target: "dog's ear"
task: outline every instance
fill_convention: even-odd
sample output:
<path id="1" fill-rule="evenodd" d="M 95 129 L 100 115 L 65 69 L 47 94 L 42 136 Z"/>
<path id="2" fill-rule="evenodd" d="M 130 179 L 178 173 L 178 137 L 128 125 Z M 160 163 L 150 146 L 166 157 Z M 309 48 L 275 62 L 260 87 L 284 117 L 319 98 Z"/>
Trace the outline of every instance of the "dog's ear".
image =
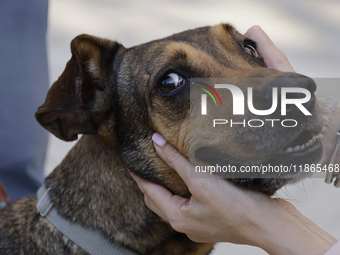
<path id="1" fill-rule="evenodd" d="M 64 71 L 62 74 L 49 90 L 44 104 L 39 107 L 35 116 L 39 123 L 45 128 L 59 138 L 68 141 L 76 140 L 79 134 L 96 134 L 100 125 L 104 117 L 108 115 L 108 111 L 112 111 L 113 82 L 115 74 L 113 66 L 114 59 L 118 52 L 124 49 L 123 46 L 115 42 L 87 35 L 81 35 L 72 40 L 71 45 L 72 58 L 68 62 Z"/>

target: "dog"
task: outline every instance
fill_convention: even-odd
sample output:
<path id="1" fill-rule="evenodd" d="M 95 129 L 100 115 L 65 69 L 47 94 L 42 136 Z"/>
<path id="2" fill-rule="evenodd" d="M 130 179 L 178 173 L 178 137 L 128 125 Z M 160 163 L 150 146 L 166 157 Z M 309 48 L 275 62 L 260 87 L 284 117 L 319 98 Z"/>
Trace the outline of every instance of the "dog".
<path id="1" fill-rule="evenodd" d="M 214 248 L 212 243 L 194 243 L 183 234 L 175 232 L 171 227 L 146 207 L 142 193 L 130 176 L 129 171 L 140 177 L 162 185 L 175 194 L 190 198 L 189 190 L 176 172 L 163 162 L 155 152 L 151 138 L 157 131 L 194 164 L 206 161 L 205 152 L 226 145 L 223 141 L 214 145 L 194 141 L 189 149 L 190 109 L 190 77 L 217 78 L 260 78 L 303 77 L 297 74 L 285 73 L 267 67 L 256 51 L 256 43 L 240 34 L 228 23 L 185 31 L 162 39 L 127 48 L 116 42 L 82 34 L 71 41 L 72 56 L 64 71 L 48 92 L 45 103 L 39 107 L 35 116 L 39 123 L 57 137 L 65 141 L 72 141 L 82 137 L 64 159 L 45 180 L 45 191 L 39 201 L 46 199 L 46 189 L 51 203 L 47 209 L 37 212 L 37 198 L 23 198 L 12 203 L 0 210 L 0 254 L 91 254 L 57 229 L 46 217 L 52 207 L 65 219 L 74 224 L 78 224 L 85 228 L 98 231 L 108 241 L 136 254 L 168 255 L 173 254 L 206 255 Z M 282 86 L 301 86 L 310 91 L 313 97 L 305 106 L 314 116 L 301 117 L 301 123 L 296 129 L 257 129 L 251 133 L 248 129 L 232 128 L 221 136 L 229 137 L 227 149 L 223 151 L 227 159 L 240 163 L 253 163 L 294 160 L 298 158 L 308 158 L 308 163 L 320 161 L 322 154 L 322 145 L 312 137 L 320 133 L 322 127 L 314 94 L 315 84 L 310 78 L 302 84 L 282 84 Z M 230 178 L 232 182 L 242 187 L 259 191 L 272 195 L 277 189 L 290 182 L 293 178 L 245 179 Z M 271 84 L 260 84 L 254 94 L 261 98 Z M 312 140 L 306 149 L 287 153 L 287 148 L 304 144 Z M 298 113 L 296 109 L 290 109 L 291 116 Z M 235 147 L 231 158 L 229 149 Z M 196 152 L 195 156 L 190 155 L 190 149 Z M 257 149 L 250 150 L 250 145 Z"/>

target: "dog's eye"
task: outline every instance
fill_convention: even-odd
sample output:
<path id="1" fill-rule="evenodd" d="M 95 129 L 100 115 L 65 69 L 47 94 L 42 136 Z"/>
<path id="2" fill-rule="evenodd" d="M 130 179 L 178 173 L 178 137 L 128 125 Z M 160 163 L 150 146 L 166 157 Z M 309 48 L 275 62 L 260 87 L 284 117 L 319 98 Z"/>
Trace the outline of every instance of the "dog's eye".
<path id="1" fill-rule="evenodd" d="M 259 55 L 256 49 L 252 46 L 248 44 L 245 44 L 244 47 L 244 51 L 248 54 L 249 54 L 254 58 L 260 57 L 259 56 Z"/>
<path id="2" fill-rule="evenodd" d="M 185 84 L 185 78 L 175 73 L 171 73 L 167 75 L 166 75 L 162 81 L 159 87 L 159 91 L 164 94 L 167 94 L 180 87 Z"/>

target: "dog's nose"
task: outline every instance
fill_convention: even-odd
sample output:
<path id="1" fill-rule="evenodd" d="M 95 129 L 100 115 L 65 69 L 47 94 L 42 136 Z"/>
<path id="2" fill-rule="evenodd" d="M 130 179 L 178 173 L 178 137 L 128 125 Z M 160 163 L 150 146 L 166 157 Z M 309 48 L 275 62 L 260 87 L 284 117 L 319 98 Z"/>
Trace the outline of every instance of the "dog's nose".
<path id="1" fill-rule="evenodd" d="M 288 73 L 284 75 L 274 79 L 268 83 L 263 92 L 264 99 L 264 103 L 267 110 L 272 106 L 273 98 L 273 88 L 277 88 L 277 94 L 278 104 L 276 110 L 273 114 L 281 114 L 282 88 L 300 88 L 307 89 L 311 93 L 311 97 L 309 101 L 302 104 L 308 111 L 312 110 L 315 104 L 315 97 L 313 93 L 316 91 L 316 84 L 313 79 L 296 73 Z M 293 92 L 289 92 L 289 89 L 287 94 L 286 92 L 286 99 L 301 99 L 306 97 L 306 93 Z M 295 104 L 286 104 L 286 111 L 287 115 L 297 113 L 295 112 L 300 111 Z"/>

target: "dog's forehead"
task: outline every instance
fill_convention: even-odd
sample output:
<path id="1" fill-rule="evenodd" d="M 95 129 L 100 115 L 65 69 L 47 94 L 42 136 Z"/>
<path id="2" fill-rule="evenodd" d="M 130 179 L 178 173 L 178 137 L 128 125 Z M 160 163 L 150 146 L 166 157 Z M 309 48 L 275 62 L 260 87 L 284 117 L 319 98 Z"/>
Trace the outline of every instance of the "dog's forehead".
<path id="1" fill-rule="evenodd" d="M 180 41 L 190 43 L 198 44 L 203 42 L 205 42 L 201 40 L 207 39 L 211 39 L 211 32 L 212 26 L 208 26 L 204 27 L 201 27 L 194 29 L 187 30 L 182 32 L 178 33 L 172 35 L 159 40 L 157 41 Z"/>
<path id="2" fill-rule="evenodd" d="M 160 40 L 168 40 L 181 41 L 189 43 L 192 43 L 196 45 L 202 44 L 204 45 L 206 44 L 206 40 L 210 41 L 213 40 L 219 40 L 223 38 L 227 40 L 233 41 L 238 38 L 236 37 L 239 35 L 234 27 L 229 24 L 223 24 L 222 22 L 222 24 L 211 26 L 202 27 L 181 32 L 167 37 Z"/>
<path id="3" fill-rule="evenodd" d="M 190 70 L 197 69 L 204 69 L 206 73 L 202 73 L 202 75 L 209 74 L 207 77 L 213 75 L 215 71 L 220 70 L 226 67 L 243 68 L 249 65 L 244 59 L 244 50 L 240 46 L 245 37 L 239 33 L 231 26 L 227 24 L 219 24 L 221 25 L 203 27 L 185 31 L 165 38 L 153 41 L 130 48 L 124 58 L 124 62 L 123 66 L 134 70 L 135 75 L 143 70 L 147 74 L 155 74 L 160 69 L 165 69 L 173 66 L 177 64 L 186 65 Z"/>
<path id="4" fill-rule="evenodd" d="M 243 36 L 238 33 L 231 25 L 227 24 L 220 24 L 215 26 L 208 26 L 184 31 L 167 37 L 139 45 L 134 47 L 136 51 L 150 51 L 155 50 L 159 52 L 166 45 L 177 42 L 179 43 L 181 42 L 185 44 L 190 45 L 197 50 L 205 51 L 207 50 L 211 50 L 217 42 L 224 44 L 224 46 L 233 45 L 234 43 L 243 39 Z"/>
<path id="5" fill-rule="evenodd" d="M 147 86 L 136 86 L 137 89 L 142 90 L 144 93 L 152 89 L 156 82 L 168 72 L 175 70 L 180 70 L 185 72 L 188 77 L 203 77 L 207 78 L 216 77 L 227 77 L 226 74 L 232 75 L 233 70 L 245 70 L 260 66 L 255 61 L 245 55 L 243 44 L 245 37 L 239 33 L 231 26 L 227 24 L 219 24 L 221 25 L 203 27 L 185 31 L 165 38 L 153 41 L 130 48 L 123 52 L 121 56 L 118 60 L 120 68 L 118 75 L 119 82 L 123 86 L 126 84 L 133 84 L 137 79 L 139 83 L 143 82 Z"/>

